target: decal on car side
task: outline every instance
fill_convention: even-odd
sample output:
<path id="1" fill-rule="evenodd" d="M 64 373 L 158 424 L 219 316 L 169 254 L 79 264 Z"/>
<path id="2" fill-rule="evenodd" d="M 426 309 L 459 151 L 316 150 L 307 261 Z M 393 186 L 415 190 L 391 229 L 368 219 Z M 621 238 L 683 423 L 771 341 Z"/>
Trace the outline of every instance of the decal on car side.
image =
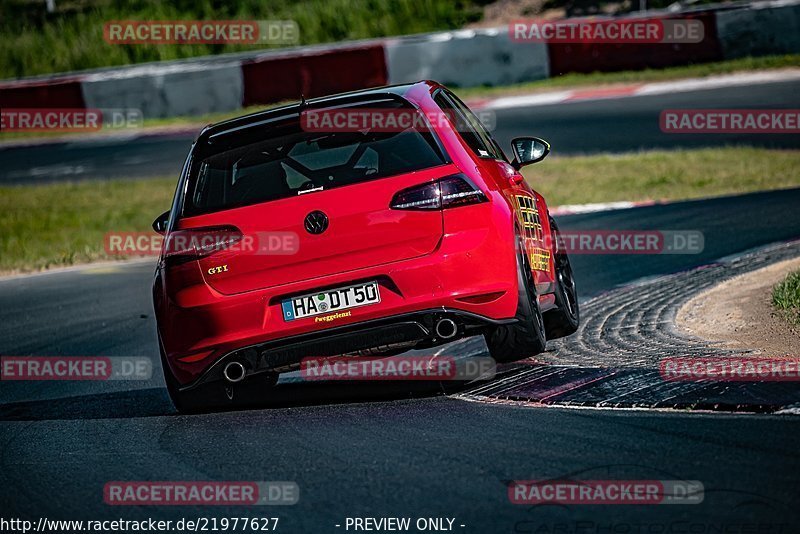
<path id="1" fill-rule="evenodd" d="M 526 241 L 531 240 L 541 244 L 544 240 L 544 234 L 538 210 L 536 206 L 534 198 L 526 195 L 515 195 L 516 212 L 524 232 L 524 237 Z M 534 246 L 530 251 L 530 261 L 532 269 L 546 272 L 549 271 L 550 251 L 539 246 Z"/>

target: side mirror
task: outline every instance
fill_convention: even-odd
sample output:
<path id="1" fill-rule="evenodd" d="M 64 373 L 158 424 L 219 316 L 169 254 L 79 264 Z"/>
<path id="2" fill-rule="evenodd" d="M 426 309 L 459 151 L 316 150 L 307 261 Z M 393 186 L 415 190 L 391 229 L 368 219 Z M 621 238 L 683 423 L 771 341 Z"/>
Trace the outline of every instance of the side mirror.
<path id="1" fill-rule="evenodd" d="M 544 159 L 550 153 L 550 145 L 542 139 L 534 137 L 521 137 L 512 139 L 512 148 L 516 160 L 511 164 L 518 170 L 525 165 L 536 163 Z"/>
<path id="2" fill-rule="evenodd" d="M 170 213 L 169 211 L 163 213 L 153 221 L 152 226 L 154 231 L 162 235 L 166 233 L 169 219 Z"/>

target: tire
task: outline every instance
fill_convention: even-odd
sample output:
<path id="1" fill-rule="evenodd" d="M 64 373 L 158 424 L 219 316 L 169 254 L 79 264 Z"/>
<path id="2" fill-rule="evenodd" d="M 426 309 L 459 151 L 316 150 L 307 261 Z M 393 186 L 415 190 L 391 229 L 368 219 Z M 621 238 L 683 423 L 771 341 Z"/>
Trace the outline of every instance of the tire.
<path id="1" fill-rule="evenodd" d="M 554 339 L 571 335 L 577 331 L 580 320 L 580 313 L 576 286 L 568 254 L 562 250 L 558 250 L 558 229 L 554 220 L 550 217 L 550 224 L 553 232 L 555 247 L 555 263 L 556 277 L 555 298 L 556 308 L 545 313 L 543 317 L 548 339 Z"/>
<path id="2" fill-rule="evenodd" d="M 544 351 L 546 346 L 546 338 L 544 322 L 538 305 L 532 273 L 521 241 L 517 242 L 518 303 L 516 315 L 517 323 L 499 326 L 484 334 L 491 355 L 497 362 L 510 362 L 532 357 Z"/>

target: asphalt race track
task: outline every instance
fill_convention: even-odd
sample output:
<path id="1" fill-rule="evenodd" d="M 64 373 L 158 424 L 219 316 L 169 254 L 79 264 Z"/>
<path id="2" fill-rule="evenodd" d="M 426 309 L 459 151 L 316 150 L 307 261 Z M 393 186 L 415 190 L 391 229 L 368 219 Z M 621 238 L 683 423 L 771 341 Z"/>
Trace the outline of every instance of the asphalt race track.
<path id="1" fill-rule="evenodd" d="M 0 386 L 0 498 L 5 517 L 68 519 L 240 517 L 280 517 L 282 532 L 343 532 L 347 516 L 453 517 L 455 532 L 644 532 L 793 532 L 800 515 L 796 480 L 800 467 L 800 420 L 791 415 L 775 415 L 525 407 L 469 400 L 463 395 L 445 395 L 437 384 L 426 387 L 312 384 L 288 380 L 278 385 L 274 400 L 255 410 L 194 416 L 177 416 L 166 398 L 157 364 L 153 379 L 139 382 L 3 382 Z M 0 281 L 0 353 L 6 355 L 156 356 L 155 329 L 149 297 L 152 261 L 107 265 Z M 702 201 L 677 203 L 559 218 L 561 229 L 619 228 L 703 231 L 706 240 L 703 252 L 695 255 L 623 256 L 575 255 L 572 260 L 583 300 L 644 279 L 679 272 L 776 243 L 800 238 L 800 189 Z M 106 481 L 217 480 L 296 481 L 300 488 L 300 503 L 290 507 L 206 508 L 184 507 L 110 507 L 102 501 Z M 511 480 L 572 478 L 589 479 L 699 480 L 706 488 L 701 504 L 658 506 L 525 506 L 510 504 L 506 486 Z M 586 322 L 603 306 L 586 306 Z"/>
<path id="2" fill-rule="evenodd" d="M 537 107 L 498 110 L 496 137 L 505 150 L 513 136 L 536 135 L 551 141 L 555 155 L 601 152 L 618 152 L 645 149 L 692 148 L 741 144 L 779 148 L 800 148 L 800 137 L 792 135 L 736 134 L 707 135 L 662 133 L 659 128 L 659 114 L 663 109 L 707 108 L 737 109 L 742 108 L 800 108 L 800 80 L 796 80 L 665 94 L 569 103 Z M 178 176 L 194 135 L 183 133 L 140 136 L 133 134 L 112 140 L 104 139 L 47 144 L 22 148 L 0 148 L 0 184 L 23 184 L 75 179 L 108 179 L 130 177 Z"/>

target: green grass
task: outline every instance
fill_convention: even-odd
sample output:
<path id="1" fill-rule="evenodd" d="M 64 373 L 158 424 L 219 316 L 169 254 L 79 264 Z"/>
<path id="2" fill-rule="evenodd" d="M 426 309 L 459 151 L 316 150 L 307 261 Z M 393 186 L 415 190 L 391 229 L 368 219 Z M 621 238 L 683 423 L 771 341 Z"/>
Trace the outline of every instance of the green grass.
<path id="1" fill-rule="evenodd" d="M 800 151 L 759 149 L 746 147 L 731 148 L 664 151 L 573 157 L 552 156 L 540 163 L 524 168 L 523 173 L 531 185 L 545 196 L 551 205 L 633 200 L 679 200 L 800 186 Z"/>
<path id="2" fill-rule="evenodd" d="M 254 46 L 228 45 L 112 45 L 103 40 L 103 23 L 112 20 L 295 20 L 300 27 L 299 44 L 321 43 L 459 28 L 482 17 L 481 0 L 233 0 L 226 2 L 211 0 L 56 0 L 58 11 L 51 15 L 44 12 L 45 1 L 17 0 L 3 0 L 0 4 L 0 79 L 145 62 L 170 60 L 245 50 L 256 50 Z"/>
<path id="3" fill-rule="evenodd" d="M 103 181 L 0 188 L 0 272 L 34 271 L 109 258 L 104 251 L 104 235 L 111 231 L 147 231 L 156 216 L 169 208 L 176 184 L 175 178 L 123 181 Z"/>
<path id="4" fill-rule="evenodd" d="M 684 199 L 800 186 L 800 151 L 778 151 L 749 148 L 729 148 L 666 152 L 648 152 L 609 156 L 552 157 L 524 170 L 529 182 L 548 199 L 550 206 L 603 201 L 655 199 Z M 104 252 L 104 239 L 107 232 L 149 231 L 152 220 L 169 207 L 175 186 L 175 178 L 161 178 L 123 181 L 102 181 L 30 186 L 0 187 L 0 272 L 26 272 L 111 258 Z"/>
<path id="5" fill-rule="evenodd" d="M 800 271 L 789 274 L 785 280 L 774 287 L 772 294 L 772 302 L 775 308 L 791 322 L 800 325 Z"/>
<path id="6" fill-rule="evenodd" d="M 470 98 L 493 97 L 515 94 L 523 94 L 556 89 L 591 86 L 601 86 L 614 84 L 665 81 L 686 78 L 691 78 L 758 70 L 770 70 L 800 66 L 800 54 L 787 54 L 745 58 L 661 69 L 648 69 L 633 71 L 609 72 L 598 72 L 587 74 L 572 73 L 536 81 L 499 87 L 480 87 L 455 89 L 462 99 Z"/>

